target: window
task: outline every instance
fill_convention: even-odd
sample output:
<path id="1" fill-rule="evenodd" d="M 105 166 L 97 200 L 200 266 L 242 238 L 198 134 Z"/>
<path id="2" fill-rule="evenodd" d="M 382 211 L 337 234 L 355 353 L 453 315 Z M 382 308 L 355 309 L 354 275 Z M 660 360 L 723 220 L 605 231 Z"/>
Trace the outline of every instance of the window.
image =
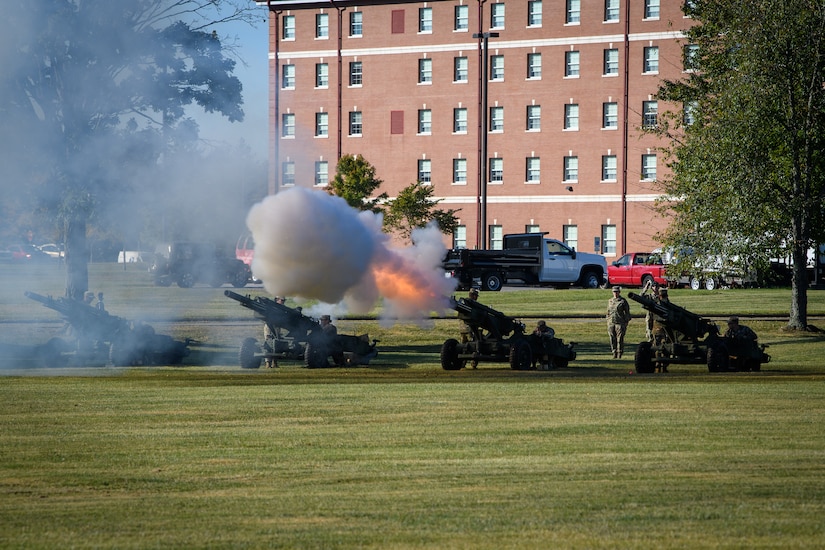
<path id="1" fill-rule="evenodd" d="M 316 38 L 328 38 L 329 34 L 329 18 L 328 14 L 316 14 Z"/>
<path id="2" fill-rule="evenodd" d="M 604 50 L 604 64 L 603 75 L 618 75 L 619 71 L 619 49 L 610 48 Z"/>
<path id="3" fill-rule="evenodd" d="M 319 186 L 323 186 L 328 184 L 328 161 L 315 161 L 315 185 Z"/>
<path id="4" fill-rule="evenodd" d="M 564 130 L 579 130 L 579 104 L 566 104 L 564 107 Z"/>
<path id="5" fill-rule="evenodd" d="M 491 22 L 490 27 L 495 29 L 499 29 L 504 28 L 505 20 L 505 3 L 495 3 L 491 5 Z"/>
<path id="6" fill-rule="evenodd" d="M 469 73 L 468 66 L 468 59 L 465 55 L 461 57 L 454 57 L 454 82 L 467 82 Z"/>
<path id="7" fill-rule="evenodd" d="M 686 45 L 683 52 L 684 58 L 683 62 L 685 71 L 695 71 L 698 67 L 698 59 L 699 49 L 698 45 Z"/>
<path id="8" fill-rule="evenodd" d="M 295 15 L 285 15 L 282 20 L 282 34 L 283 40 L 295 40 Z"/>
<path id="9" fill-rule="evenodd" d="M 466 225 L 459 225 L 455 227 L 453 234 L 453 248 L 466 248 Z"/>
<path id="10" fill-rule="evenodd" d="M 316 66 L 316 80 L 315 84 L 316 88 L 324 88 L 328 87 L 328 64 L 324 63 L 317 63 Z"/>
<path id="11" fill-rule="evenodd" d="M 650 101 L 644 101 L 642 111 L 642 125 L 646 128 L 654 128 L 657 124 L 658 102 L 654 100 Z"/>
<path id="12" fill-rule="evenodd" d="M 526 160 L 526 182 L 531 183 L 540 183 L 540 157 L 528 157 Z"/>
<path id="13" fill-rule="evenodd" d="M 467 108 L 453 108 L 454 120 L 453 133 L 466 133 L 468 129 L 468 112 Z"/>
<path id="14" fill-rule="evenodd" d="M 459 5 L 454 8 L 455 19 L 454 28 L 455 31 L 467 31 L 469 27 L 469 7 L 466 5 Z"/>
<path id="15" fill-rule="evenodd" d="M 504 128 L 504 107 L 500 106 L 490 107 L 490 125 L 489 132 L 503 132 Z"/>
<path id="16" fill-rule="evenodd" d="M 357 36 L 362 36 L 363 26 L 363 12 L 356 11 L 350 13 L 350 36 L 356 37 Z"/>
<path id="17" fill-rule="evenodd" d="M 535 224 L 529 224 L 525 225 L 525 233 L 539 233 L 541 232 L 540 227 L 539 225 Z"/>
<path id="18" fill-rule="evenodd" d="M 614 155 L 602 155 L 602 181 L 617 181 L 617 157 Z"/>
<path id="19" fill-rule="evenodd" d="M 418 112 L 418 134 L 431 134 L 432 130 L 432 111 L 429 109 L 419 109 Z"/>
<path id="20" fill-rule="evenodd" d="M 528 2 L 528 18 L 527 25 L 532 27 L 541 26 L 542 24 L 542 0 L 532 0 Z"/>
<path id="21" fill-rule="evenodd" d="M 497 157 L 489 159 L 489 182 L 503 182 L 503 159 Z"/>
<path id="22" fill-rule="evenodd" d="M 467 180 L 467 159 L 463 158 L 457 158 L 453 160 L 453 184 L 466 184 Z"/>
<path id="23" fill-rule="evenodd" d="M 540 130 L 541 126 L 541 106 L 537 105 L 528 105 L 527 108 L 527 131 L 536 131 Z"/>
<path id="24" fill-rule="evenodd" d="M 295 113 L 284 113 L 282 116 L 282 137 L 295 137 Z"/>
<path id="25" fill-rule="evenodd" d="M 570 248 L 577 248 L 578 244 L 578 236 L 577 225 L 563 225 L 563 242 Z"/>
<path id="26" fill-rule="evenodd" d="M 432 33 L 433 15 L 432 8 L 428 7 L 419 8 L 419 33 Z"/>
<path id="27" fill-rule="evenodd" d="M 566 9 L 565 24 L 579 24 L 581 17 L 581 4 L 580 0 L 566 0 Z"/>
<path id="28" fill-rule="evenodd" d="M 489 248 L 492 250 L 503 250 L 503 227 L 500 225 L 489 225 Z"/>
<path id="29" fill-rule="evenodd" d="M 616 225 L 602 225 L 602 236 L 601 234 L 602 247 L 601 254 L 616 254 Z"/>
<path id="30" fill-rule="evenodd" d="M 320 112 L 316 114 L 315 137 L 328 137 L 328 113 L 324 112 Z"/>
<path id="31" fill-rule="evenodd" d="M 362 135 L 362 111 L 353 111 L 349 113 L 349 136 L 358 136 Z"/>
<path id="32" fill-rule="evenodd" d="M 656 174 L 657 160 L 655 154 L 643 154 L 642 158 L 641 179 L 645 181 L 652 181 L 656 179 Z"/>
<path id="33" fill-rule="evenodd" d="M 490 80 L 499 81 L 504 79 L 504 55 L 491 55 L 490 58 L 491 65 Z"/>
<path id="34" fill-rule="evenodd" d="M 578 181 L 578 156 L 564 156 L 564 168 L 563 181 L 568 182 L 573 182 Z"/>
<path id="35" fill-rule="evenodd" d="M 603 128 L 611 128 L 615 129 L 618 128 L 618 104 L 614 102 L 607 102 L 603 104 Z"/>
<path id="36" fill-rule="evenodd" d="M 527 79 L 540 79 L 542 75 L 542 57 L 540 53 L 531 53 L 527 55 Z"/>
<path id="37" fill-rule="evenodd" d="M 658 73 L 659 67 L 659 48 L 654 46 L 649 47 L 644 47 L 644 73 Z"/>
<path id="38" fill-rule="evenodd" d="M 620 17 L 620 0 L 605 0 L 605 9 L 604 22 L 615 22 L 619 21 Z"/>
<path id="39" fill-rule="evenodd" d="M 644 7 L 644 19 L 658 19 L 660 15 L 660 0 L 645 0 Z"/>
<path id="40" fill-rule="evenodd" d="M 419 84 L 423 83 L 428 84 L 432 82 L 432 59 L 428 58 L 419 59 L 419 76 L 418 80 Z"/>
<path id="41" fill-rule="evenodd" d="M 427 159 L 419 159 L 418 162 L 418 181 L 421 183 L 431 183 L 431 160 Z"/>
<path id="42" fill-rule="evenodd" d="M 282 88 L 287 89 L 295 89 L 295 65 L 291 64 L 285 64 L 282 68 Z"/>
<path id="43" fill-rule="evenodd" d="M 282 165 L 282 185 L 294 185 L 295 181 L 295 163 L 292 161 L 285 161 Z"/>
<path id="44" fill-rule="evenodd" d="M 580 51 L 566 51 L 565 54 L 565 77 L 578 77 L 580 73 Z"/>
<path id="45" fill-rule="evenodd" d="M 361 86 L 363 81 L 362 66 L 362 62 L 359 61 L 349 62 L 349 86 Z"/>
<path id="46" fill-rule="evenodd" d="M 698 107 L 697 102 L 691 101 L 683 104 L 683 124 L 686 126 L 690 126 L 695 122 L 696 118 L 696 114 Z"/>

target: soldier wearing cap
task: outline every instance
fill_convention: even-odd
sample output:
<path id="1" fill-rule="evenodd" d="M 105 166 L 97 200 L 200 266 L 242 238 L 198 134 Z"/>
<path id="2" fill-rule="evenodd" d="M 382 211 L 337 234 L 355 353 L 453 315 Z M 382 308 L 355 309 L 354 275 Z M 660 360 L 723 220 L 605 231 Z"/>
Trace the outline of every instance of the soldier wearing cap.
<path id="1" fill-rule="evenodd" d="M 740 325 L 738 316 L 733 316 L 728 319 L 727 324 L 728 328 L 724 335 L 725 337 L 748 342 L 756 342 L 758 338 L 755 332 L 745 325 Z"/>
<path id="2" fill-rule="evenodd" d="M 608 326 L 608 331 L 613 358 L 621 358 L 623 353 L 624 341 L 628 323 L 630 322 L 631 316 L 627 300 L 621 296 L 621 287 L 615 285 L 612 290 L 613 295 L 608 304 L 606 317 Z"/>
<path id="3" fill-rule="evenodd" d="M 466 343 L 470 341 L 472 337 L 472 333 L 471 328 L 465 321 L 461 321 L 460 332 L 461 342 Z M 474 302 L 478 300 L 479 292 L 477 288 L 470 288 L 467 299 Z"/>

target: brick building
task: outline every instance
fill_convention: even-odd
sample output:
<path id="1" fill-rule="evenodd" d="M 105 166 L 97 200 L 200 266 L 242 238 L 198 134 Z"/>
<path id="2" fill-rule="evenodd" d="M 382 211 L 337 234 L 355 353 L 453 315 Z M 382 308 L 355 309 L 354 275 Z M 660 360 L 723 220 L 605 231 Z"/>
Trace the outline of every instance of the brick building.
<path id="1" fill-rule="evenodd" d="M 337 159 L 343 154 L 360 154 L 375 167 L 390 197 L 417 180 L 432 185 L 442 207 L 457 209 L 461 226 L 447 246 L 498 248 L 504 233 L 542 230 L 584 251 L 597 251 L 609 257 L 657 246 L 654 235 L 667 223 L 651 210 L 657 195 L 654 182 L 665 170 L 657 138 L 640 132 L 643 125 L 655 124 L 662 108 L 653 97 L 662 78 L 678 79 L 684 71 L 684 45 L 679 31 L 691 23 L 682 13 L 682 0 L 461 0 L 411 1 L 286 0 L 270 2 L 270 193 L 295 185 L 324 187 L 334 175 Z"/>

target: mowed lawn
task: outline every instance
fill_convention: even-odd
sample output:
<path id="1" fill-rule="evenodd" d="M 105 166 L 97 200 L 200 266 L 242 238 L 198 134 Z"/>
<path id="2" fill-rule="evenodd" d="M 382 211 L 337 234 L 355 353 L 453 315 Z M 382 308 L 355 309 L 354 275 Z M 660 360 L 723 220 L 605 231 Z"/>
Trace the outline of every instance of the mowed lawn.
<path id="1" fill-rule="evenodd" d="M 781 319 L 750 321 L 774 358 L 758 373 L 709 374 L 699 366 L 674 366 L 669 374 L 634 375 L 631 350 L 643 334 L 641 318 L 632 321 L 628 359 L 609 359 L 601 314 L 609 291 L 523 291 L 482 294 L 482 300 L 512 315 L 583 318 L 550 321 L 561 339 L 578 342 L 579 357 L 568 369 L 546 372 L 513 372 L 504 364 L 482 364 L 478 370 L 442 371 L 438 362 L 440 343 L 456 331 L 456 320 L 436 320 L 425 326 L 388 327 L 372 321 L 339 321 L 342 332 L 368 331 L 379 338 L 380 356 L 368 367 L 309 371 L 289 362 L 276 369 L 240 370 L 234 346 L 244 334 L 258 337 L 261 323 L 252 320 L 218 335 L 202 328 L 197 319 L 247 318 L 241 307 L 225 309 L 220 289 L 145 288 L 143 273 L 123 272 L 129 283 L 117 288 L 118 273 L 99 278 L 92 264 L 93 287 L 106 289 L 110 312 L 128 317 L 127 303 L 151 304 L 157 297 L 159 326 L 171 332 L 198 332 L 207 351 L 196 350 L 185 366 L 148 368 L 7 369 L 0 382 L 0 548 L 265 548 L 820 548 L 825 537 L 825 341 L 821 335 L 785 333 Z M 780 315 L 788 290 L 674 291 L 672 300 L 704 315 L 751 314 Z M 25 334 L 11 319 L 29 306 L 13 294 L 0 316 L 5 337 Z M 50 311 L 32 302 L 32 318 L 50 320 Z M 822 316 L 824 299 L 811 291 L 811 310 Z M 165 310 L 172 304 L 186 315 L 171 323 Z M 9 280 L 6 289 L 19 284 L 43 294 L 59 292 Z M 209 365 L 192 361 L 209 356 Z"/>

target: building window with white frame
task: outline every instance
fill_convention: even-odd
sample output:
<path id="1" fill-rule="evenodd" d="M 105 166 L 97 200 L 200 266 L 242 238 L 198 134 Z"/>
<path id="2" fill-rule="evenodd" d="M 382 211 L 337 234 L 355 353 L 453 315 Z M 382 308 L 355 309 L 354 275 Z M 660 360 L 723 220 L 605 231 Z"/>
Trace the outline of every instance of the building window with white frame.
<path id="1" fill-rule="evenodd" d="M 469 68 L 468 58 L 465 56 L 454 57 L 454 82 L 468 82 Z"/>
<path id="2" fill-rule="evenodd" d="M 526 162 L 526 183 L 540 183 L 541 170 L 540 169 L 540 157 L 527 157 Z"/>
<path id="3" fill-rule="evenodd" d="M 569 225 L 567 224 L 563 226 L 563 230 L 562 235 L 564 244 L 565 244 L 572 249 L 578 248 L 578 229 L 577 225 Z"/>
<path id="4" fill-rule="evenodd" d="M 526 224 L 525 227 L 525 233 L 539 233 L 541 232 L 540 227 L 538 224 Z"/>
<path id="5" fill-rule="evenodd" d="M 491 18 L 490 29 L 503 29 L 505 25 L 505 3 L 492 3 L 491 6 Z"/>
<path id="6" fill-rule="evenodd" d="M 328 161 L 315 161 L 315 186 L 325 186 L 329 183 L 328 172 Z"/>
<path id="7" fill-rule="evenodd" d="M 319 112 L 314 116 L 316 117 L 315 132 L 316 137 L 328 137 L 328 113 L 324 112 Z"/>
<path id="8" fill-rule="evenodd" d="M 564 104 L 564 130 L 579 130 L 579 104 Z"/>
<path id="9" fill-rule="evenodd" d="M 615 255 L 617 250 L 616 245 L 617 234 L 616 225 L 608 224 L 610 225 L 602 225 L 602 232 L 601 239 L 602 247 L 601 254 Z"/>
<path id="10" fill-rule="evenodd" d="M 350 37 L 358 37 L 362 36 L 363 28 L 363 12 L 359 11 L 355 11 L 350 13 L 349 24 L 349 29 Z"/>
<path id="11" fill-rule="evenodd" d="M 603 76 L 614 76 L 619 74 L 619 50 L 616 48 L 604 49 L 604 61 Z"/>
<path id="12" fill-rule="evenodd" d="M 418 109 L 418 134 L 429 135 L 432 133 L 432 111 L 429 109 Z"/>
<path id="13" fill-rule="evenodd" d="M 581 18 L 581 0 L 566 0 L 565 24 L 580 24 Z"/>
<path id="14" fill-rule="evenodd" d="M 469 6 L 465 5 L 457 5 L 454 9 L 455 20 L 454 25 L 454 31 L 468 31 L 469 27 Z"/>
<path id="15" fill-rule="evenodd" d="M 362 136 L 362 111 L 353 111 L 349 113 L 349 136 Z"/>
<path id="16" fill-rule="evenodd" d="M 644 7 L 644 19 L 659 19 L 660 15 L 660 0 L 645 0 Z"/>
<path id="17" fill-rule="evenodd" d="M 320 39 L 324 39 L 328 38 L 329 34 L 329 18 L 328 14 L 316 14 L 316 38 Z"/>
<path id="18" fill-rule="evenodd" d="M 527 122 L 527 131 L 539 131 L 541 128 L 541 105 L 527 105 L 527 117 L 526 115 Z"/>
<path id="19" fill-rule="evenodd" d="M 282 185 L 295 185 L 295 163 L 292 161 L 285 161 L 282 165 Z"/>
<path id="20" fill-rule="evenodd" d="M 656 180 L 657 164 L 657 158 L 656 154 L 642 154 L 641 180 L 646 181 L 652 181 Z"/>
<path id="21" fill-rule="evenodd" d="M 419 9 L 419 26 L 418 33 L 432 33 L 433 27 L 433 11 L 431 7 L 424 7 Z"/>
<path id="22" fill-rule="evenodd" d="M 655 46 L 644 47 L 643 73 L 658 73 L 659 69 L 659 48 Z"/>
<path id="23" fill-rule="evenodd" d="M 287 138 L 295 138 L 295 113 L 283 113 L 282 116 L 282 137 Z"/>
<path id="24" fill-rule="evenodd" d="M 605 5 L 604 22 L 618 22 L 620 19 L 620 0 L 605 0 Z"/>
<path id="25" fill-rule="evenodd" d="M 642 116 L 642 126 L 645 128 L 654 128 L 657 126 L 658 110 L 658 102 L 654 99 L 649 101 L 643 101 Z"/>
<path id="26" fill-rule="evenodd" d="M 315 88 L 327 88 L 329 83 L 328 76 L 328 63 L 316 63 L 316 79 Z"/>
<path id="27" fill-rule="evenodd" d="M 603 105 L 603 129 L 618 129 L 618 103 L 614 102 L 605 102 Z"/>
<path id="28" fill-rule="evenodd" d="M 580 51 L 566 51 L 565 54 L 565 70 L 564 77 L 578 77 L 580 73 Z"/>
<path id="29" fill-rule="evenodd" d="M 296 35 L 295 34 L 295 15 L 284 15 L 282 22 L 282 40 L 294 40 Z"/>
<path id="30" fill-rule="evenodd" d="M 282 66 L 282 88 L 287 89 L 295 89 L 296 69 L 294 64 L 286 64 Z"/>
<path id="31" fill-rule="evenodd" d="M 361 86 L 363 82 L 363 66 L 361 61 L 354 61 L 349 63 L 349 86 L 353 87 L 357 86 Z"/>
<path id="32" fill-rule="evenodd" d="M 468 112 L 467 108 L 460 107 L 462 108 L 453 108 L 454 119 L 453 132 L 459 134 L 466 134 L 468 130 Z"/>
<path id="33" fill-rule="evenodd" d="M 494 183 L 503 183 L 503 158 L 497 157 L 489 159 L 489 182 Z"/>
<path id="34" fill-rule="evenodd" d="M 699 46 L 694 44 L 691 44 L 684 46 L 683 55 L 683 71 L 688 72 L 694 71 L 698 68 L 699 54 Z"/>
<path id="35" fill-rule="evenodd" d="M 454 158 L 453 161 L 453 184 L 467 184 L 467 158 Z"/>
<path id="36" fill-rule="evenodd" d="M 466 225 L 457 225 L 453 232 L 453 248 L 466 248 Z"/>
<path id="37" fill-rule="evenodd" d="M 492 250 L 503 250 L 503 226 L 499 225 L 489 225 L 489 248 Z"/>
<path id="38" fill-rule="evenodd" d="M 617 181 L 617 155 L 602 155 L 602 181 L 607 182 L 613 182 Z"/>
<path id="39" fill-rule="evenodd" d="M 698 108 L 698 103 L 695 101 L 692 101 L 683 103 L 683 122 L 684 126 L 689 126 L 693 124 L 696 120 L 696 115 Z"/>
<path id="40" fill-rule="evenodd" d="M 504 131 L 504 106 L 495 106 L 490 108 L 490 112 L 489 131 L 492 132 L 499 132 L 499 133 Z"/>
<path id="41" fill-rule="evenodd" d="M 418 159 L 418 181 L 423 184 L 427 184 L 431 183 L 431 165 L 432 163 L 430 159 Z"/>
<path id="42" fill-rule="evenodd" d="M 542 57 L 541 53 L 527 53 L 527 79 L 540 79 L 542 75 Z"/>
<path id="43" fill-rule="evenodd" d="M 418 84 L 432 84 L 432 58 L 420 58 L 418 64 Z"/>
<path id="44" fill-rule="evenodd" d="M 504 81 L 504 55 L 491 55 L 490 58 L 491 67 L 490 72 L 490 77 L 489 77 L 491 81 Z"/>
<path id="45" fill-rule="evenodd" d="M 528 3 L 528 18 L 527 25 L 530 27 L 538 27 L 542 26 L 542 0 L 529 0 Z"/>
<path id="46" fill-rule="evenodd" d="M 578 156 L 565 156 L 563 162 L 564 166 L 563 179 L 564 182 L 578 182 Z"/>

